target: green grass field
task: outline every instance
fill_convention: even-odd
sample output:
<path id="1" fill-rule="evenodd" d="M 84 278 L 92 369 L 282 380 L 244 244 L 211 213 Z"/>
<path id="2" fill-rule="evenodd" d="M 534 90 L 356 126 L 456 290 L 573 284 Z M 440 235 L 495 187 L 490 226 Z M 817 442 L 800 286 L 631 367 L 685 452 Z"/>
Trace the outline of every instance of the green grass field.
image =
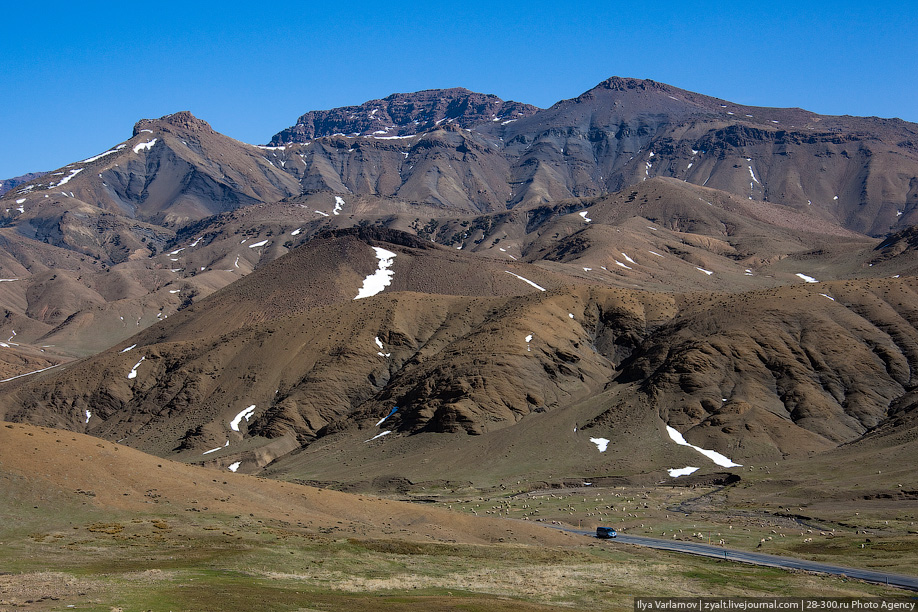
<path id="1" fill-rule="evenodd" d="M 313 533 L 299 527 L 247 517 L 200 513 L 165 515 L 131 516 L 94 512 L 92 518 L 63 512 L 53 516 L 26 515 L 26 520 L 3 530 L 0 551 L 0 609 L 58 610 L 278 610 L 630 610 L 636 596 L 769 595 L 853 596 L 902 594 L 893 589 L 849 581 L 591 541 L 569 548 L 547 548 L 507 544 L 477 545 L 380 539 L 359 540 L 332 533 Z"/>

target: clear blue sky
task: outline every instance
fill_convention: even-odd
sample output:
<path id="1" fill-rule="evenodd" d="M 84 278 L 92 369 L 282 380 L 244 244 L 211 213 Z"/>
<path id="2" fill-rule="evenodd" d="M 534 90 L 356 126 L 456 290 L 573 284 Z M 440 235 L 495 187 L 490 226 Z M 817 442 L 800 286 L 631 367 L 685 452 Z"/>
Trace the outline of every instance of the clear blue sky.
<path id="1" fill-rule="evenodd" d="M 119 3 L 81 2 L 8 3 L 3 12 L 5 29 L 0 40 L 0 178 L 56 168 L 94 155 L 130 137 L 134 122 L 187 109 L 222 133 L 252 144 L 264 143 L 306 111 L 355 104 L 397 92 L 458 86 L 544 107 L 582 93 L 610 76 L 647 78 L 739 103 L 763 106 L 798 106 L 820 113 L 897 117 L 918 122 L 918 11 L 911 2 L 615 2 L 443 2 L 297 2 L 223 3 L 197 2 Z"/>

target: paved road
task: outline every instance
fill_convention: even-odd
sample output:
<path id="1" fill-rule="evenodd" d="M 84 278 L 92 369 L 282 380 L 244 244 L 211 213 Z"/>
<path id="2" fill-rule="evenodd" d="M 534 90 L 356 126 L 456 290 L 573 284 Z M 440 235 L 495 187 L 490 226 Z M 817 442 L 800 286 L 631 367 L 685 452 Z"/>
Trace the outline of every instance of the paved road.
<path id="1" fill-rule="evenodd" d="M 844 575 L 851 578 L 918 591 L 918 577 L 907 576 L 826 564 L 793 558 L 738 550 L 692 542 L 679 541 L 632 535 L 619 534 L 614 540 L 602 540 L 611 543 L 625 543 L 734 561 L 760 565 L 837 575 Z M 572 528 L 563 530 L 593 537 L 595 532 Z"/>

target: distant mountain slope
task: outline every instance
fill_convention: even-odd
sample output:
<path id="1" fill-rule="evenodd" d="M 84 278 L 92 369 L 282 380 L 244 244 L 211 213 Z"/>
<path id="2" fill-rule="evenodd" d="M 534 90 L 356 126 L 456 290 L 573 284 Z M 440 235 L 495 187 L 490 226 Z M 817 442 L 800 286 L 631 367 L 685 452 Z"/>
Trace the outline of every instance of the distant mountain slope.
<path id="1" fill-rule="evenodd" d="M 555 198 L 613 192 L 654 176 L 668 176 L 715 188 L 755 200 L 765 200 L 801 209 L 810 209 L 849 229 L 874 235 L 917 222 L 914 213 L 918 189 L 918 126 L 899 120 L 820 116 L 803 110 L 746 107 L 654 82 L 615 77 L 574 99 L 563 101 L 532 116 L 491 131 L 503 139 L 506 154 L 514 158 L 511 183 L 516 185 L 511 205 Z"/>
<path id="2" fill-rule="evenodd" d="M 376 196 L 445 207 L 458 212 L 489 212 L 535 206 L 565 198 L 593 196 L 614 192 L 652 177 L 669 177 L 723 190 L 746 199 L 776 203 L 809 212 L 850 230 L 877 236 L 918 223 L 918 126 L 900 120 L 821 116 L 803 110 L 747 107 L 650 81 L 613 77 L 580 96 L 542 110 L 461 89 L 436 90 L 394 95 L 353 107 L 305 113 L 294 127 L 278 134 L 271 147 L 255 148 L 217 134 L 207 124 L 184 112 L 136 124 L 133 138 L 112 149 L 21 186 L 3 198 L 6 222 L 49 240 L 68 243 L 52 226 L 68 208 L 85 203 L 82 213 L 96 218 L 101 212 L 171 228 L 215 214 L 259 202 L 273 202 L 295 195 L 328 191 L 342 195 Z M 137 231 L 119 230 L 117 236 L 128 243 L 136 239 Z M 69 240 L 75 248 L 92 249 L 75 238 Z M 84 240 L 95 232 L 86 227 Z"/>
<path id="3" fill-rule="evenodd" d="M 488 211 L 537 205 L 566 198 L 594 196 L 617 191 L 652 177 L 669 177 L 720 189 L 748 199 L 772 202 L 811 212 L 845 228 L 875 236 L 918 222 L 915 211 L 918 203 L 918 126 L 904 121 L 869 118 L 822 116 L 799 109 L 746 107 L 651 81 L 613 77 L 578 97 L 543 110 L 525 109 L 506 114 L 480 102 L 481 112 L 458 114 L 452 122 L 443 111 L 429 110 L 433 104 L 448 107 L 460 96 L 482 96 L 461 90 L 440 90 L 396 95 L 356 107 L 306 113 L 295 127 L 278 134 L 271 143 L 286 146 L 285 160 L 301 157 L 307 166 L 302 188 L 307 191 L 327 190 L 445 204 L 467 210 Z"/>
<path id="4" fill-rule="evenodd" d="M 41 172 L 34 172 L 16 177 L 0 180 L 0 196 L 20 185 L 41 177 L 47 173 Z"/>
<path id="5" fill-rule="evenodd" d="M 183 223 L 237 207 L 264 201 L 275 201 L 299 192 L 297 181 L 267 160 L 262 149 L 241 143 L 214 132 L 207 123 L 185 111 L 154 120 L 142 120 L 136 124 L 131 138 L 109 150 L 46 175 L 17 189 L 7 196 L 18 204 L 6 210 L 6 222 L 21 227 L 27 223 L 34 227 L 36 217 L 46 216 L 45 211 L 55 205 L 68 210 L 81 206 L 85 215 L 108 213 L 123 218 L 174 227 Z"/>

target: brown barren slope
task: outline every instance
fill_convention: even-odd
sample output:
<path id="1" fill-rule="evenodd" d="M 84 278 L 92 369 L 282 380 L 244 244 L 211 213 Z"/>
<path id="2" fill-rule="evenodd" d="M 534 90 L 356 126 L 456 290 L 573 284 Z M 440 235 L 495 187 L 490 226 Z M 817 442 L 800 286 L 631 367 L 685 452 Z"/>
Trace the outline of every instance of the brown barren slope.
<path id="1" fill-rule="evenodd" d="M 0 430 L 0 475 L 4 480 L 26 482 L 33 496 L 21 502 L 48 506 L 46 510 L 65 516 L 67 506 L 76 506 L 85 501 L 104 510 L 144 514 L 187 511 L 193 505 L 196 510 L 225 515 L 253 514 L 264 519 L 281 521 L 315 530 L 326 529 L 356 536 L 384 537 L 388 535 L 404 540 L 433 540 L 472 543 L 513 542 L 546 545 L 566 545 L 572 537 L 540 526 L 458 514 L 438 509 L 365 496 L 358 496 L 178 463 L 147 455 L 127 447 L 72 432 L 19 424 L 1 423 Z"/>

